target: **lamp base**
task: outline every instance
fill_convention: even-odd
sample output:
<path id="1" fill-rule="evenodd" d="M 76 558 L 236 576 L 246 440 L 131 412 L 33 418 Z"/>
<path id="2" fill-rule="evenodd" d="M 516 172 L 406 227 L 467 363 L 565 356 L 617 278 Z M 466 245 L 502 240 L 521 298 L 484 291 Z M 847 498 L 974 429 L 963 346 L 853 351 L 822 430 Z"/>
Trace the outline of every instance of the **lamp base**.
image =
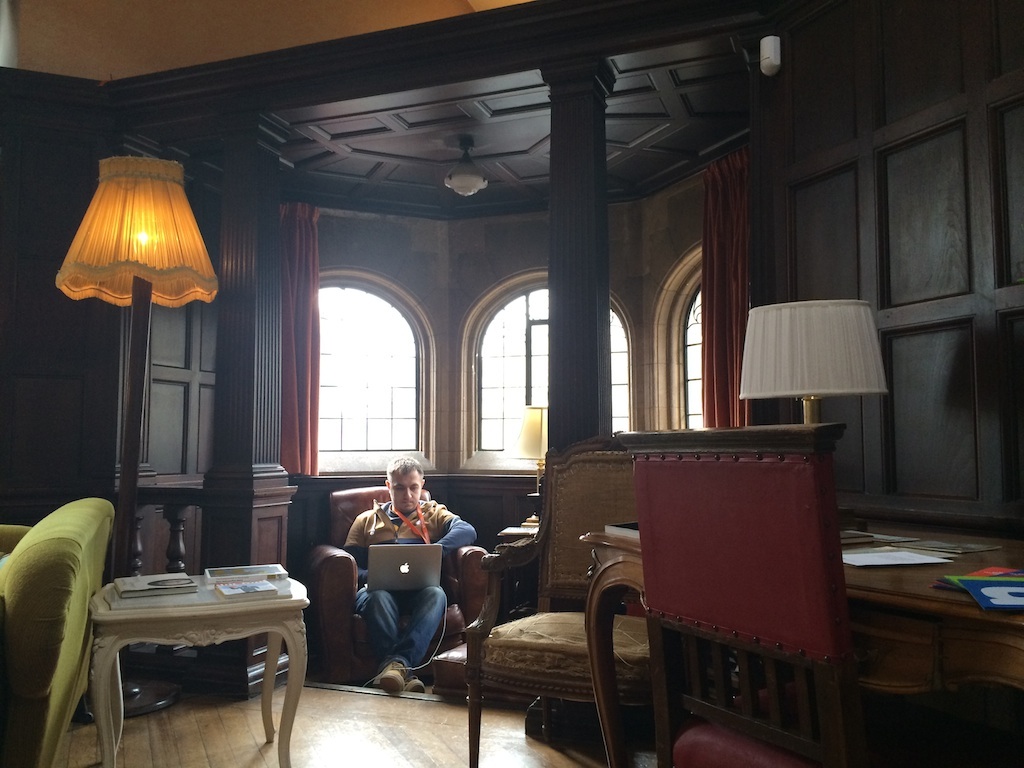
<path id="1" fill-rule="evenodd" d="M 178 701 L 181 691 L 181 686 L 170 682 L 153 680 L 143 681 L 125 681 L 122 685 L 122 693 L 124 705 L 124 717 L 128 718 L 146 714 L 169 707 Z"/>
<path id="2" fill-rule="evenodd" d="M 821 423 L 821 398 L 816 396 L 806 396 L 802 398 L 803 410 L 803 424 L 817 424 Z"/>

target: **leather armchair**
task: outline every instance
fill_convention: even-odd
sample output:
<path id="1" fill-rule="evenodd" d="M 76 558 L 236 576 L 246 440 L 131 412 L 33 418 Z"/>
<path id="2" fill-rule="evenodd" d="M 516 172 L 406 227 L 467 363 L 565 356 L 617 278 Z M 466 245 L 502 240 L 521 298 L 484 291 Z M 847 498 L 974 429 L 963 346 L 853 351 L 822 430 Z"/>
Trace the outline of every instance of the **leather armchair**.
<path id="1" fill-rule="evenodd" d="M 373 501 L 386 502 L 390 497 L 386 486 L 371 486 L 332 492 L 330 499 L 330 520 L 328 541 L 313 547 L 310 559 L 308 585 L 311 604 L 307 610 L 313 656 L 322 682 L 364 685 L 377 673 L 377 663 L 364 621 L 353 611 L 357 585 L 357 570 L 354 558 L 342 549 L 352 522 L 358 514 L 373 507 Z M 442 563 L 442 585 L 448 597 L 448 607 L 445 620 L 433 639 L 439 654 L 463 644 L 465 627 L 479 615 L 487 590 L 487 577 L 479 565 L 487 550 L 477 546 L 468 546 L 451 553 Z M 422 498 L 429 499 L 429 493 L 424 489 Z M 422 676 L 431 677 L 429 667 Z"/>

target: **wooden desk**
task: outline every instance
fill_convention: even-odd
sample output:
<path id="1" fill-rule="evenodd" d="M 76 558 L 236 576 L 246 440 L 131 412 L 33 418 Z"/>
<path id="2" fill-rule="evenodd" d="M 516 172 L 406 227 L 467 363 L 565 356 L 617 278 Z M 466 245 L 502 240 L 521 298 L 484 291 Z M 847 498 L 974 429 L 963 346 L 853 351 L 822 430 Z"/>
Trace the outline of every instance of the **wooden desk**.
<path id="1" fill-rule="evenodd" d="M 855 646 L 863 659 L 860 678 L 866 689 L 907 694 L 957 688 L 960 684 L 979 682 L 1002 684 L 1024 689 L 1024 613 L 982 610 L 969 595 L 930 587 L 935 578 L 948 574 L 962 574 L 994 565 L 1024 568 L 1024 542 L 998 537 L 941 533 L 910 528 L 871 526 L 873 532 L 909 535 L 930 539 L 999 543 L 1000 549 L 954 556 L 949 564 L 844 568 Z M 586 628 L 592 676 L 609 766 L 623 768 L 630 764 L 622 735 L 621 715 L 616 693 L 611 643 L 611 624 L 614 608 L 628 589 L 643 590 L 642 557 L 638 539 L 590 532 L 580 538 L 594 547 L 595 568 L 586 603 Z"/>
<path id="2" fill-rule="evenodd" d="M 964 683 L 979 682 L 1002 684 L 1024 689 L 1024 613 L 982 610 L 969 595 L 930 587 L 935 578 L 948 574 L 963 574 L 989 566 L 1024 567 L 1024 542 L 998 537 L 927 532 L 917 529 L 876 526 L 870 530 L 944 540 L 999 543 L 1000 549 L 954 556 L 949 564 L 890 567 L 844 567 L 855 647 L 864 655 L 859 680 L 866 688 L 892 693 L 915 693 L 947 689 L 952 690 Z"/>

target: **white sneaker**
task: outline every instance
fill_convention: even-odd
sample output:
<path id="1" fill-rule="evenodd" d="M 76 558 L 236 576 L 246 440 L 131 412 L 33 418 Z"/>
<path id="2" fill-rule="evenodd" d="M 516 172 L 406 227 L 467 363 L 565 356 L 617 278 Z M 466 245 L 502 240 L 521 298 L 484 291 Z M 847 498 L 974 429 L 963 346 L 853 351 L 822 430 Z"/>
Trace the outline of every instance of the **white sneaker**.
<path id="1" fill-rule="evenodd" d="M 379 674 L 373 679 L 373 685 L 377 686 L 388 693 L 400 693 L 405 690 L 407 669 L 403 664 L 396 661 L 387 664 Z"/>
<path id="2" fill-rule="evenodd" d="M 410 675 L 405 682 L 404 687 L 404 692 L 417 693 L 425 693 L 425 685 L 420 679 L 414 676 Z"/>

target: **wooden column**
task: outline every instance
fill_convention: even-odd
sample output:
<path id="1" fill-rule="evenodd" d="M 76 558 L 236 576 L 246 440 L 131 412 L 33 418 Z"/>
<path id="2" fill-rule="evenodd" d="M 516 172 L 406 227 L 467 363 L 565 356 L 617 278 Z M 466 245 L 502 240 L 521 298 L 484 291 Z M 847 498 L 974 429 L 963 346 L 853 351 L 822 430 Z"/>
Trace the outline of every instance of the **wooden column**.
<path id="1" fill-rule="evenodd" d="M 550 89 L 551 110 L 549 294 L 550 298 L 549 427 L 549 446 L 561 450 L 582 439 L 611 433 L 611 392 L 609 322 L 609 259 L 606 181 L 605 101 L 615 78 L 604 60 L 588 60 L 563 63 L 542 68 L 542 74 Z"/>
<path id="2" fill-rule="evenodd" d="M 280 330 L 281 312 L 280 293 L 278 147 L 285 137 L 271 121 L 253 115 L 247 124 L 240 125 L 224 142 L 216 365 L 216 383 L 214 409 L 213 464 L 204 477 L 202 566 L 276 562 L 286 564 L 288 507 L 294 490 L 280 461 Z M 248 692 L 253 694 L 259 683 L 263 648 L 255 648 L 250 640 L 246 659 Z M 225 669 L 232 687 L 239 682 L 235 663 Z M 206 656 L 232 654 L 212 648 Z"/>

